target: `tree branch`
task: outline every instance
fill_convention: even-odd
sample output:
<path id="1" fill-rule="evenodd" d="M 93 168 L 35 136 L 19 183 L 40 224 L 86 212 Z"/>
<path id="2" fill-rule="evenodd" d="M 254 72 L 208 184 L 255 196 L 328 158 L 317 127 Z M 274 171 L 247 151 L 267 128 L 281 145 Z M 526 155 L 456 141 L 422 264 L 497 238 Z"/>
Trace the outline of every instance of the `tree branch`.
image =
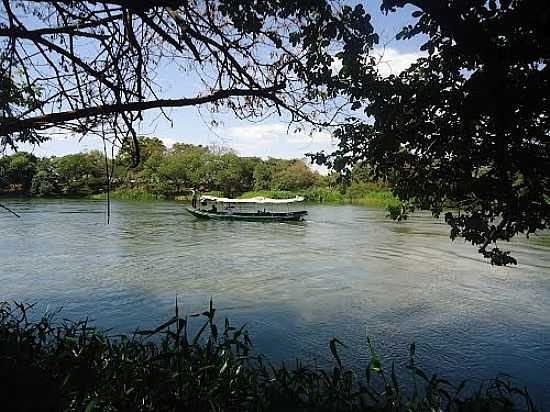
<path id="1" fill-rule="evenodd" d="M 0 136 L 18 132 L 29 129 L 46 129 L 56 125 L 84 118 L 99 116 L 106 116 L 116 113 L 125 112 L 142 111 L 156 108 L 167 107 L 181 107 L 198 105 L 213 102 L 231 97 L 252 96 L 266 98 L 274 101 L 278 101 L 275 93 L 285 88 L 285 84 L 279 84 L 268 88 L 258 89 L 233 89 L 219 90 L 207 95 L 192 98 L 172 99 L 162 99 L 150 101 L 146 101 L 112 104 L 74 110 L 59 112 L 23 119 L 0 119 Z"/>
<path id="2" fill-rule="evenodd" d="M 19 218 L 21 217 L 21 216 L 6 206 L 2 204 L 0 204 L 0 208 L 2 208 L 6 210 L 15 216 Z"/>
<path id="3" fill-rule="evenodd" d="M 65 57 L 76 64 L 99 81 L 103 83 L 113 90 L 119 90 L 122 88 L 116 85 L 107 79 L 106 79 L 105 75 L 97 71 L 77 56 L 73 55 L 67 50 L 51 42 L 36 34 L 35 32 L 22 29 L 8 28 L 0 28 L 0 37 L 6 37 L 23 39 L 27 39 L 44 46 L 52 50 Z"/>

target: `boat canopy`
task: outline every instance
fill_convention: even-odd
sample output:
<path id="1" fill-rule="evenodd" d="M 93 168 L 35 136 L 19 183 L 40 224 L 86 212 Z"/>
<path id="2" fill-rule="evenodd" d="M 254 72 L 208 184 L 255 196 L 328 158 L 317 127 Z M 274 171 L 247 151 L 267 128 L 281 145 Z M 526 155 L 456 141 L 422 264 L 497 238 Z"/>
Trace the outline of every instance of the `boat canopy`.
<path id="1" fill-rule="evenodd" d="M 200 201 L 209 201 L 221 203 L 225 203 L 236 204 L 234 203 L 243 204 L 284 204 L 300 202 L 304 201 L 304 197 L 298 196 L 294 198 L 286 199 L 274 199 L 263 197 L 256 197 L 245 199 L 234 199 L 217 197 L 205 195 L 200 197 Z"/>

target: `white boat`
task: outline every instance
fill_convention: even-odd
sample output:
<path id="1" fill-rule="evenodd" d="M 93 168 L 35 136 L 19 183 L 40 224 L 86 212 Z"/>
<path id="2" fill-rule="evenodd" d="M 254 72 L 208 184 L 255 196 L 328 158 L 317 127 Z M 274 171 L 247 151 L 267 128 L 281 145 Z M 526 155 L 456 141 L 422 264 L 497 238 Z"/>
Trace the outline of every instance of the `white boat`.
<path id="1" fill-rule="evenodd" d="M 198 203 L 194 203 L 194 207 L 188 207 L 187 211 L 196 217 L 205 219 L 226 220 L 259 221 L 265 222 L 296 221 L 303 220 L 304 216 L 308 213 L 306 210 L 291 210 L 291 206 L 304 201 L 304 198 L 299 196 L 289 199 L 274 199 L 262 197 L 257 197 L 246 199 L 234 199 L 210 196 L 205 195 L 199 198 Z"/>

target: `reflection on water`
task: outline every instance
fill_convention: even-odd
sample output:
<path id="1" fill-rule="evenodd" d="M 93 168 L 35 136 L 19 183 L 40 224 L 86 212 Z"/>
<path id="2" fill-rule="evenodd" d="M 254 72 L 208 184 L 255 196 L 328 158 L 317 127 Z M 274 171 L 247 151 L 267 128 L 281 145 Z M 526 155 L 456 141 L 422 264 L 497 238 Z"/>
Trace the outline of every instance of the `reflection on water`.
<path id="1" fill-rule="evenodd" d="M 201 311 L 211 296 L 221 313 L 238 323 L 247 323 L 257 349 L 278 360 L 292 359 L 297 355 L 324 363 L 329 357 L 328 340 L 336 335 L 350 347 L 343 355 L 347 361 L 359 364 L 366 359 L 365 334 L 375 336 L 378 348 L 388 358 L 396 358 L 401 366 L 406 363 L 408 344 L 416 340 L 420 363 L 430 371 L 455 379 L 467 377 L 489 378 L 502 371 L 522 380 L 539 399 L 550 401 L 550 278 L 550 235 L 541 235 L 509 244 L 520 263 L 516 268 L 490 267 L 467 243 L 449 241 L 447 225 L 426 215 L 414 215 L 409 221 L 398 224 L 386 220 L 384 210 L 347 206 L 310 206 L 309 221 L 301 224 L 200 221 L 185 213 L 183 204 L 167 202 L 136 203 L 113 202 L 112 223 L 105 225 L 104 203 L 87 201 L 16 200 L 9 203 L 22 215 L 22 220 L 0 213 L 0 263 L 1 299 L 15 299 L 30 302 L 38 301 L 41 308 L 64 306 L 64 315 L 75 319 L 91 314 L 101 326 L 128 333 L 138 326 L 149 327 L 171 315 L 176 295 L 187 313 Z"/>

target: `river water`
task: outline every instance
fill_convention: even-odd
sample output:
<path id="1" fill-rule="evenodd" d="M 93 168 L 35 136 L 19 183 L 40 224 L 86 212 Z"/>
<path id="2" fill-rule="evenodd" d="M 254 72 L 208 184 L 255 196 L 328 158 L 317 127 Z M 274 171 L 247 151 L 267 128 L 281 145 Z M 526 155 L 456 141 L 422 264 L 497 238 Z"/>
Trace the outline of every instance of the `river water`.
<path id="1" fill-rule="evenodd" d="M 156 326 L 173 314 L 176 295 L 184 313 L 204 311 L 211 296 L 222 320 L 226 316 L 235 324 L 246 323 L 256 349 L 275 361 L 292 360 L 296 356 L 325 365 L 330 357 L 328 342 L 335 335 L 348 346 L 341 353 L 346 364 L 359 367 L 367 363 L 366 334 L 374 337 L 376 347 L 385 360 L 393 359 L 401 371 L 407 362 L 409 343 L 417 344 L 417 363 L 430 373 L 438 373 L 454 381 L 466 378 L 490 378 L 505 372 L 527 386 L 539 403 L 550 403 L 550 236 L 545 234 L 501 245 L 512 249 L 520 265 L 507 268 L 491 267 L 469 244 L 448 240 L 448 226 L 426 214 L 414 214 L 407 222 L 395 223 L 386 219 L 384 210 L 361 207 L 308 205 L 308 221 L 296 224 L 200 221 L 187 214 L 181 202 L 112 202 L 111 224 L 106 225 L 105 203 L 79 200 L 35 200 L 13 199 L 3 201 L 22 215 L 21 219 L 0 212 L 0 300 L 36 301 L 39 311 L 63 307 L 63 316 L 74 320 L 89 316 L 100 326 L 121 333 Z"/>

